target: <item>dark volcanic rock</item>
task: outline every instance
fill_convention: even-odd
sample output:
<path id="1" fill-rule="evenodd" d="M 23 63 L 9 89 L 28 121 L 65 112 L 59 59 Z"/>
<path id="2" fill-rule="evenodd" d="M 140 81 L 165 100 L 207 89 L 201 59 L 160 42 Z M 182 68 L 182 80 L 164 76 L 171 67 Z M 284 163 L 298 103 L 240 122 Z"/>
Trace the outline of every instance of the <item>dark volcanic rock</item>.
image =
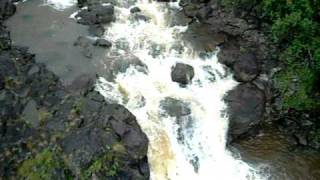
<path id="1" fill-rule="evenodd" d="M 67 156 L 67 165 L 72 169 L 75 174 L 80 174 L 80 171 L 86 168 L 92 161 L 108 151 L 108 146 L 112 146 L 113 143 L 115 143 L 117 138 L 114 133 L 105 130 L 99 127 L 94 126 L 90 126 L 77 130 L 71 133 L 60 141 L 63 153 Z"/>
<path id="2" fill-rule="evenodd" d="M 114 79 L 118 73 L 123 73 L 131 66 L 133 66 L 140 71 L 144 73 L 148 73 L 148 69 L 146 65 L 140 60 L 136 57 L 132 55 L 128 54 L 129 55 L 125 55 L 108 59 L 107 60 L 106 64 L 107 66 L 106 74 L 105 74 L 108 81 L 114 81 Z"/>
<path id="3" fill-rule="evenodd" d="M 7 19 L 9 17 L 15 13 L 16 9 L 15 5 L 14 5 L 12 0 L 1 0 L 0 3 L 0 21 L 3 20 Z"/>
<path id="4" fill-rule="evenodd" d="M 130 9 L 131 14 L 132 13 L 136 13 L 141 12 L 141 9 L 138 7 L 134 7 Z"/>
<path id="5" fill-rule="evenodd" d="M 222 45 L 221 50 L 218 54 L 218 61 L 223 64 L 229 67 L 232 67 L 235 62 L 236 62 L 240 55 L 241 54 L 239 46 L 241 46 L 234 40 L 226 42 Z"/>
<path id="6" fill-rule="evenodd" d="M 106 48 L 110 48 L 112 45 L 113 44 L 109 41 L 105 39 L 97 39 L 94 44 L 96 46 L 105 47 Z"/>
<path id="7" fill-rule="evenodd" d="M 113 5 L 104 5 L 106 6 L 100 5 L 92 5 L 94 6 L 89 6 L 88 9 L 81 10 L 76 16 L 77 20 L 78 18 L 78 23 L 86 25 L 102 24 L 106 24 L 111 22 L 115 20 L 114 12 L 114 8 Z"/>
<path id="8" fill-rule="evenodd" d="M 137 123 L 135 116 L 127 110 L 127 109 L 120 105 L 114 104 L 115 105 L 110 105 L 106 107 L 106 108 L 102 110 L 105 114 L 107 119 L 109 119 L 112 126 L 115 131 L 120 138 L 124 145 L 128 150 L 128 152 L 132 157 L 137 158 L 141 158 L 145 156 L 147 152 L 148 147 L 147 149 L 148 140 L 146 136 L 142 131 Z"/>
<path id="9" fill-rule="evenodd" d="M 234 78 L 238 81 L 242 82 L 246 82 L 251 81 L 257 77 L 260 72 L 260 68 L 256 57 L 253 53 L 245 53 L 240 56 L 238 60 L 234 63 L 233 67 L 234 73 Z"/>
<path id="10" fill-rule="evenodd" d="M 8 77 L 12 76 L 16 75 L 17 71 L 13 61 L 12 62 L 11 57 L 9 53 L 1 53 L 0 56 L 0 64 L 1 62 L 0 71 L 0 75 L 2 75 L 3 77 L 10 78 Z"/>
<path id="11" fill-rule="evenodd" d="M 188 103 L 184 102 L 181 101 L 170 97 L 168 97 L 166 98 L 160 102 L 160 105 L 161 107 L 169 116 L 178 117 L 189 115 L 191 114 L 191 110 Z"/>
<path id="12" fill-rule="evenodd" d="M 194 70 L 192 66 L 185 64 L 181 63 L 177 63 L 174 67 L 172 67 L 171 75 L 172 81 L 177 82 L 183 85 L 185 85 L 191 82 L 194 76 Z"/>
<path id="13" fill-rule="evenodd" d="M 10 48 L 11 44 L 10 34 L 8 30 L 3 26 L 0 23 L 0 41 L 1 45 L 0 48 L 0 52 L 1 50 L 5 50 L 9 48 Z"/>
<path id="14" fill-rule="evenodd" d="M 254 85 L 249 83 L 245 84 L 240 84 L 234 89 L 229 92 L 225 98 L 228 106 L 229 120 L 230 124 L 229 125 L 229 133 L 233 139 L 244 135 L 257 125 L 262 121 L 265 108 L 265 94 Z"/>
<path id="15" fill-rule="evenodd" d="M 71 84 L 70 84 L 66 86 L 66 90 L 70 92 L 71 93 L 75 94 L 79 93 L 84 92 L 89 88 L 87 87 L 92 87 L 94 85 L 95 77 L 93 75 L 87 74 L 83 74 L 79 76 L 75 78 L 76 79 L 72 81 Z"/>

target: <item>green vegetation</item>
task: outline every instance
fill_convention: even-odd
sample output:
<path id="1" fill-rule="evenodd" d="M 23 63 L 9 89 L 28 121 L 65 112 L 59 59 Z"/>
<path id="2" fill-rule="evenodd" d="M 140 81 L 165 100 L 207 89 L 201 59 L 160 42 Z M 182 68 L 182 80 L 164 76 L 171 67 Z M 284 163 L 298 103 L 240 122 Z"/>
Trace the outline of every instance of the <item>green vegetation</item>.
<path id="1" fill-rule="evenodd" d="M 42 107 L 39 111 L 39 116 L 40 124 L 44 124 L 50 117 L 51 119 L 52 114 L 50 112 L 49 113 L 47 109 L 43 108 Z"/>
<path id="2" fill-rule="evenodd" d="M 285 109 L 311 110 L 319 107 L 320 103 L 319 101 L 320 91 L 318 84 L 320 83 L 319 77 L 320 73 L 320 0 L 221 0 L 221 4 L 227 7 L 231 7 L 236 11 L 243 11 L 242 16 L 247 17 L 253 16 L 258 19 L 259 23 L 264 24 L 264 29 L 278 49 L 277 59 L 283 64 L 283 69 L 276 77 L 279 83 L 278 87 L 282 95 Z"/>
<path id="3" fill-rule="evenodd" d="M 118 172 L 120 167 L 116 155 L 115 157 L 115 153 L 111 151 L 107 153 L 93 162 L 87 169 L 83 171 L 81 175 L 81 179 L 86 180 L 91 179 L 93 174 L 97 175 L 98 174 L 105 176 L 103 177 L 112 177 L 116 176 Z"/>
<path id="4" fill-rule="evenodd" d="M 18 169 L 18 176 L 23 179 L 38 180 L 48 180 L 55 179 L 56 177 L 56 172 L 61 170 L 66 171 L 64 168 L 64 164 L 60 161 L 55 158 L 55 154 L 50 150 L 49 149 L 45 149 L 33 158 L 25 160 Z"/>
<path id="5" fill-rule="evenodd" d="M 82 110 L 83 110 L 83 108 L 85 104 L 84 103 L 84 99 L 80 99 L 77 101 L 76 102 L 73 107 L 73 111 L 78 115 L 80 115 Z"/>

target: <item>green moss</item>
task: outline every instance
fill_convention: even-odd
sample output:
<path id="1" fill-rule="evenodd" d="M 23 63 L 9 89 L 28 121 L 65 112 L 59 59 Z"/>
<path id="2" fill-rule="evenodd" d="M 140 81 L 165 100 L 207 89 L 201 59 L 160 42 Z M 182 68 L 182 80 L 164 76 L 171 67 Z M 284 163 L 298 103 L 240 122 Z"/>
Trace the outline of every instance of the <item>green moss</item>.
<path id="1" fill-rule="evenodd" d="M 21 166 L 18 169 L 18 176 L 23 179 L 38 180 L 48 180 L 55 179 L 57 170 L 63 170 L 64 172 L 64 167 L 63 163 L 55 158 L 55 154 L 51 151 L 48 149 L 44 149 L 41 153 L 37 154 L 34 158 L 28 159 L 22 162 Z"/>
<path id="2" fill-rule="evenodd" d="M 45 109 L 43 108 L 39 110 L 39 119 L 41 124 L 44 124 L 46 120 L 47 121 L 50 117 L 51 119 L 52 114 Z"/>
<path id="3" fill-rule="evenodd" d="M 91 179 L 92 175 L 95 174 L 99 174 L 105 177 L 112 177 L 116 176 L 119 171 L 120 166 L 119 165 L 118 159 L 116 155 L 113 151 L 109 151 L 111 152 L 108 152 L 101 157 L 96 160 L 85 170 L 81 173 L 81 178 L 79 178 L 83 180 L 87 180 Z"/>
<path id="4" fill-rule="evenodd" d="M 16 83 L 14 79 L 10 77 L 6 77 L 5 80 L 5 86 L 7 89 L 14 88 L 16 84 Z"/>
<path id="5" fill-rule="evenodd" d="M 80 114 L 83 109 L 84 105 L 84 101 L 82 98 L 77 101 L 75 103 L 73 107 L 73 111 L 78 115 L 80 115 Z"/>

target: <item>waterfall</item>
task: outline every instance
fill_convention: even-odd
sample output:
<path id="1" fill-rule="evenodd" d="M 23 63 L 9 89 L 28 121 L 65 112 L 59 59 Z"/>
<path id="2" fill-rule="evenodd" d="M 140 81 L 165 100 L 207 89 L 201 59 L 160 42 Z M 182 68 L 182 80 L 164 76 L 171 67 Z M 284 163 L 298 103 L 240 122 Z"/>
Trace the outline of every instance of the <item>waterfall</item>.
<path id="1" fill-rule="evenodd" d="M 226 136 L 228 128 L 228 118 L 224 111 L 226 107 L 222 97 L 237 84 L 223 66 L 217 62 L 217 50 L 200 58 L 199 53 L 194 51 L 181 40 L 181 34 L 189 27 L 179 26 L 170 26 L 166 20 L 169 9 L 180 8 L 176 2 L 168 5 L 150 1 L 139 1 L 133 5 L 139 7 L 149 20 L 134 21 L 131 17 L 130 7 L 124 5 L 116 6 L 116 21 L 106 28 L 105 38 L 111 41 L 114 45 L 106 55 L 105 63 L 107 68 L 111 57 L 125 58 L 129 54 L 135 56 L 144 64 L 145 70 L 141 70 L 141 66 L 130 66 L 125 72 L 116 74 L 114 81 L 109 80 L 105 77 L 100 77 L 95 88 L 110 101 L 120 103 L 130 110 L 136 117 L 141 127 L 148 137 L 150 142 L 149 144 L 148 157 L 151 170 L 151 179 L 156 180 L 170 179 L 174 180 L 201 179 L 220 179 L 229 180 L 252 179 L 262 179 L 256 172 L 254 168 L 239 159 L 235 158 L 226 148 Z M 183 87 L 171 80 L 171 68 L 178 62 L 189 64 L 194 68 L 195 76 L 190 85 Z M 170 115 L 163 109 L 162 102 L 169 97 L 187 105 L 190 109 L 190 114 L 179 117 Z"/>
<path id="2" fill-rule="evenodd" d="M 116 21 L 106 26 L 106 32 L 104 38 L 112 42 L 113 46 L 106 53 L 105 59 L 100 64 L 106 68 L 106 75 L 101 75 L 96 84 L 96 89 L 110 102 L 122 104 L 135 115 L 139 124 L 148 137 L 149 141 L 148 156 L 152 180 L 205 180 L 212 179 L 235 180 L 253 180 L 264 179 L 254 167 L 242 161 L 239 157 L 235 157 L 226 147 L 226 137 L 228 129 L 228 117 L 225 112 L 226 106 L 223 100 L 223 96 L 238 84 L 233 79 L 231 74 L 227 72 L 224 66 L 218 63 L 217 58 L 218 50 L 204 54 L 195 51 L 181 39 L 182 33 L 186 31 L 188 27 L 170 25 L 168 11 L 180 9 L 178 2 L 172 3 L 162 3 L 146 0 L 128 1 L 117 1 L 115 9 Z M 171 80 L 171 68 L 178 62 L 193 66 L 195 76 L 189 85 L 183 87 Z M 46 2 L 59 10 L 69 6 L 75 1 L 71 0 L 47 0 Z M 169 112 L 171 107 L 164 107 L 168 99 L 182 106 L 179 110 L 187 112 L 179 115 L 174 115 L 175 112 Z M 134 18 L 129 8 L 138 6 L 142 12 L 140 17 Z M 116 66 L 116 61 L 124 63 Z M 130 64 L 129 68 L 121 69 Z M 119 68 L 118 71 L 109 68 Z"/>

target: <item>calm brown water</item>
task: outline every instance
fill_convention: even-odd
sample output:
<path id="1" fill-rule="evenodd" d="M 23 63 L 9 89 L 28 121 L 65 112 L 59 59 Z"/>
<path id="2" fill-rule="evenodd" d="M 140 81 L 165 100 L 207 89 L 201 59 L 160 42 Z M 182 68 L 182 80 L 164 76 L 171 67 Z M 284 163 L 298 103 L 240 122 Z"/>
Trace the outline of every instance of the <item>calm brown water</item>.
<path id="1" fill-rule="evenodd" d="M 265 170 L 271 173 L 272 177 L 268 178 L 271 180 L 320 180 L 320 153 L 309 151 L 304 151 L 296 149 L 294 150 L 288 146 L 288 143 L 280 132 L 275 128 L 269 126 L 262 134 L 257 137 L 247 140 L 242 141 L 234 146 L 239 150 L 244 160 L 253 163 L 262 163 L 267 164 L 272 168 L 265 168 Z"/>

